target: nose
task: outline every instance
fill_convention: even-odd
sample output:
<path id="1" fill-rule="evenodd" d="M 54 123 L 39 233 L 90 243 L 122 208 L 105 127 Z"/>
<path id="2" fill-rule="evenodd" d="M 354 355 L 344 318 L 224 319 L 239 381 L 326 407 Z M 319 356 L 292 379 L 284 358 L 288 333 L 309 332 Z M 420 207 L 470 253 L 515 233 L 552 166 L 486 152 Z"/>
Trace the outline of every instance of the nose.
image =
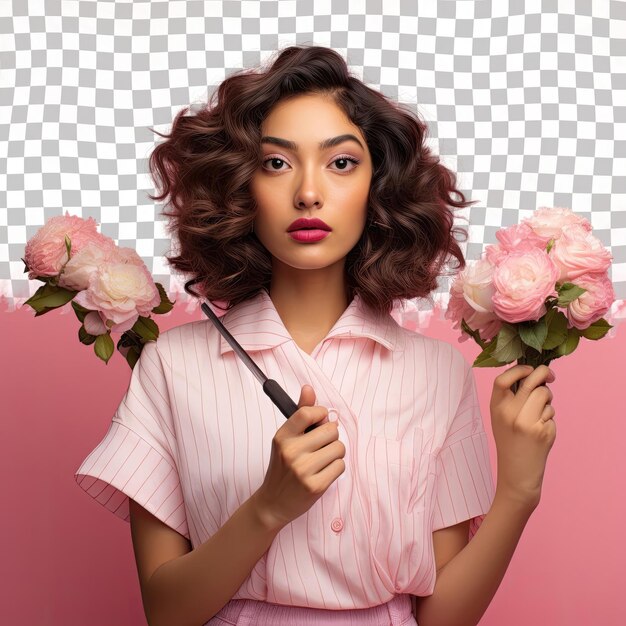
<path id="1" fill-rule="evenodd" d="M 311 208 L 318 209 L 323 206 L 323 201 L 322 194 L 319 183 L 312 172 L 308 171 L 302 173 L 301 181 L 296 190 L 294 200 L 294 206 L 299 209 L 307 209 Z"/>

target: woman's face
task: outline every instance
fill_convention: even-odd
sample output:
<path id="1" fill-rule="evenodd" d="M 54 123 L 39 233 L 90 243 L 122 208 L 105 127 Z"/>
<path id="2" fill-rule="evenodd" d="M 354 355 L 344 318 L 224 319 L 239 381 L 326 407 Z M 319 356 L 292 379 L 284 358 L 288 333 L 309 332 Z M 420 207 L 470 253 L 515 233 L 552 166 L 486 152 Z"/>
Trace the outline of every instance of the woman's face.
<path id="1" fill-rule="evenodd" d="M 263 162 L 251 180 L 251 192 L 258 206 L 253 228 L 258 238 L 271 255 L 274 269 L 280 264 L 303 270 L 321 269 L 345 262 L 345 257 L 358 241 L 365 226 L 372 169 L 371 158 L 363 135 L 330 98 L 314 94 L 304 94 L 277 103 L 261 125 L 261 146 Z M 302 220 L 321 220 L 323 224 L 293 223 Z"/>

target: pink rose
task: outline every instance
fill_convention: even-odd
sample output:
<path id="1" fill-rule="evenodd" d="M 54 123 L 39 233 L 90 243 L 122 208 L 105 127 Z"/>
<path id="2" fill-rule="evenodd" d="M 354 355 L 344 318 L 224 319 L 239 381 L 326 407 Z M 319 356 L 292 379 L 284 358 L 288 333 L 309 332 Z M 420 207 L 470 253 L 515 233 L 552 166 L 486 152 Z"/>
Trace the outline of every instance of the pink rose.
<path id="1" fill-rule="evenodd" d="M 557 295 L 555 284 L 559 274 L 559 270 L 545 251 L 537 248 L 510 253 L 496 268 L 493 275 L 493 280 L 496 292 L 493 297 L 493 307 L 496 314 L 505 321 L 512 323 L 530 320 L 539 320 L 546 312 L 545 301 L 547 297 Z"/>
<path id="2" fill-rule="evenodd" d="M 534 232 L 528 224 L 523 222 L 520 224 L 514 225 L 507 228 L 498 230 L 495 235 L 500 244 L 490 244 L 485 249 L 485 256 L 490 263 L 495 266 L 499 265 L 505 257 L 512 252 L 517 251 L 522 251 L 534 248 L 546 249 L 549 238 L 541 236 Z"/>
<path id="3" fill-rule="evenodd" d="M 71 216 L 67 210 L 65 215 L 51 217 L 35 234 L 26 244 L 24 259 L 29 269 L 29 279 L 34 279 L 38 277 L 57 276 L 68 259 L 65 240 L 66 234 L 71 242 L 71 256 L 75 254 L 90 241 L 105 245 L 106 238 L 96 230 L 97 224 L 93 218 L 84 219 L 78 216 Z"/>
<path id="4" fill-rule="evenodd" d="M 559 275 L 558 282 L 572 281 L 586 273 L 604 273 L 608 271 L 613 257 L 609 250 L 604 247 L 601 241 L 585 228 L 578 226 L 573 226 L 564 232 L 561 238 L 556 241 L 550 253 L 553 261 L 559 269 Z"/>
<path id="5" fill-rule="evenodd" d="M 501 326 L 501 322 L 493 311 L 492 299 L 494 291 L 492 280 L 494 267 L 484 258 L 467 265 L 465 269 L 457 275 L 451 286 L 451 295 L 445 317 L 456 321 L 454 328 L 460 328 L 462 318 L 471 329 L 479 331 L 481 338 L 485 340 L 490 340 L 497 334 Z M 470 337 L 463 332 L 459 341 L 464 341 Z"/>
<path id="6" fill-rule="evenodd" d="M 588 290 L 568 305 L 566 314 L 569 321 L 568 327 L 574 327 L 583 330 L 596 321 L 602 318 L 612 305 L 615 299 L 614 289 L 611 281 L 606 274 L 585 274 L 576 278 L 575 285 Z"/>
<path id="7" fill-rule="evenodd" d="M 539 207 L 531 216 L 521 222 L 528 224 L 536 234 L 548 240 L 553 238 L 558 239 L 562 233 L 572 226 L 579 226 L 587 231 L 591 231 L 591 224 L 587 219 L 572 212 L 570 208 L 552 207 Z"/>
<path id="8" fill-rule="evenodd" d="M 121 254 L 113 254 L 110 260 L 91 275 L 88 289 L 78 293 L 73 299 L 86 308 L 99 312 L 101 320 L 114 332 L 124 332 L 132 327 L 140 315 L 147 317 L 160 302 L 160 294 L 147 268 L 135 251 L 127 252 L 122 250 Z"/>
<path id="9" fill-rule="evenodd" d="M 508 257 L 509 251 L 505 249 L 499 244 L 490 244 L 485 247 L 484 254 L 485 258 L 493 265 L 496 266 L 500 264 L 504 258 Z"/>
<path id="10" fill-rule="evenodd" d="M 85 245 L 76 253 L 72 250 L 72 254 L 70 259 L 65 265 L 59 277 L 58 285 L 71 290 L 80 291 L 88 288 L 90 276 L 94 272 L 102 265 L 106 263 L 114 252 L 116 246 L 112 239 L 106 238 L 105 242 L 90 241 Z"/>
<path id="11" fill-rule="evenodd" d="M 529 224 L 522 222 L 522 223 L 498 230 L 496 236 L 502 248 L 510 252 L 519 251 L 521 247 L 528 249 L 533 247 L 545 249 L 550 238 L 537 233 L 531 228 Z"/>

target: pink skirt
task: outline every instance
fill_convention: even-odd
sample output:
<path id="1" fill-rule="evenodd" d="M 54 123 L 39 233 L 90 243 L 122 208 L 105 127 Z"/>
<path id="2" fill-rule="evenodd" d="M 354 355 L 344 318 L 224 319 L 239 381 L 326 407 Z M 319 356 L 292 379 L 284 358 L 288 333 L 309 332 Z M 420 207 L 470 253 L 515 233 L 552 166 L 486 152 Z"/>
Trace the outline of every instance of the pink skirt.
<path id="1" fill-rule="evenodd" d="M 311 625 L 354 626 L 418 626 L 413 614 L 410 594 L 401 594 L 384 604 L 364 609 L 330 610 L 274 604 L 250 599 L 238 599 L 229 601 L 205 626 L 241 625 L 252 626 L 307 626 Z"/>

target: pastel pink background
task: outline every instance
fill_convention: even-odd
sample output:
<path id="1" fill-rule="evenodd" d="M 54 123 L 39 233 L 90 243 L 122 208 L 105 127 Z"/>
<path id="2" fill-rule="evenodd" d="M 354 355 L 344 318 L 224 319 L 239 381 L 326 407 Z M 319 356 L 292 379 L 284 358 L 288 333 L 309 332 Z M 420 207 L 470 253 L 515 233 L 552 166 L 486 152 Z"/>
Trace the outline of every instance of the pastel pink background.
<path id="1" fill-rule="evenodd" d="M 31 625 L 78 626 L 145 625 L 129 526 L 97 504 L 75 484 L 73 474 L 88 453 L 104 435 L 129 382 L 130 368 L 117 352 L 107 366 L 93 355 L 93 348 L 77 342 L 78 322 L 74 315 L 54 311 L 36 319 L 29 306 L 9 314 L 1 301 L 0 342 L 2 349 L 2 394 L 5 406 L 0 432 L 3 515 L 2 520 L 2 578 L 0 588 L 0 622 L 14 626 Z M 623 626 L 626 622 L 624 595 L 626 552 L 626 470 L 624 405 L 620 399 L 626 383 L 622 356 L 626 351 L 626 328 L 617 327 L 616 337 L 595 342 L 583 340 L 574 355 L 552 362 L 557 378 L 552 385 L 558 437 L 548 460 L 541 503 L 528 523 L 506 575 L 482 622 L 481 626 Z M 489 402 L 493 380 L 502 369 L 475 369 L 485 425 L 491 440 L 492 465 L 495 473 L 495 449 L 490 427 Z M 459 345 L 447 322 L 434 319 L 424 333 L 456 344 L 471 363 L 479 351 L 471 340 Z M 189 316 L 181 305 L 166 316 L 154 316 L 162 330 L 202 317 L 200 309 Z"/>

